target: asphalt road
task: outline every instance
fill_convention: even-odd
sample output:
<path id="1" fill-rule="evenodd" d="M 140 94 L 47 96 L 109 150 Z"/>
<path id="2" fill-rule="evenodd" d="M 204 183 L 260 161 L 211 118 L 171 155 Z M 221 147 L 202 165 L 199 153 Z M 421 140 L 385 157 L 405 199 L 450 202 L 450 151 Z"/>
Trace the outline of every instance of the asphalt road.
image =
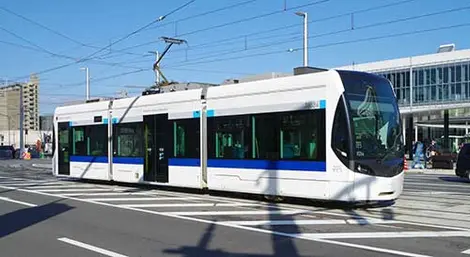
<path id="1" fill-rule="evenodd" d="M 285 256 L 470 256 L 470 183 L 450 175 L 407 174 L 404 193 L 394 205 L 370 208 L 351 208 L 328 204 L 268 203 L 255 200 L 172 191 L 122 185 L 106 184 L 54 179 L 48 170 L 30 166 L 8 169 L 0 162 L 0 256 L 112 256 L 116 257 L 153 256 L 246 256 L 250 257 Z"/>

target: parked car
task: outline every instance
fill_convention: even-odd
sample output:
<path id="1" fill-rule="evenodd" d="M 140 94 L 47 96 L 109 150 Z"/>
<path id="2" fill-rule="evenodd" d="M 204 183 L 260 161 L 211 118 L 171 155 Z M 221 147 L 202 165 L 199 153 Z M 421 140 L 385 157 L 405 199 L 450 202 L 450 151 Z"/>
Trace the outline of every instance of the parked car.
<path id="1" fill-rule="evenodd" d="M 15 155 L 15 148 L 13 146 L 9 145 L 5 146 L 6 145 L 2 145 L 1 147 L 0 145 L 0 159 L 13 159 Z"/>
<path id="2" fill-rule="evenodd" d="M 459 153 L 458 155 L 455 173 L 457 176 L 470 179 L 470 143 L 465 143 L 461 148 Z"/>

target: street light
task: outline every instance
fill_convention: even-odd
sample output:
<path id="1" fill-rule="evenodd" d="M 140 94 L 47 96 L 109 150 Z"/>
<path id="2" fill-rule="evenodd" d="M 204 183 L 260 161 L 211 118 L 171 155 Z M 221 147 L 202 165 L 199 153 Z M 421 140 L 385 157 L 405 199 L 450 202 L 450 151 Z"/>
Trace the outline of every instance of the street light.
<path id="1" fill-rule="evenodd" d="M 86 72 L 86 100 L 90 100 L 90 83 L 89 72 L 89 68 L 87 67 L 83 67 L 79 69 L 81 70 L 85 70 Z"/>
<path id="2" fill-rule="evenodd" d="M 307 67 L 308 65 L 308 14 L 305 12 L 296 12 L 295 14 L 304 18 L 304 44 L 303 48 L 304 54 L 304 66 Z"/>

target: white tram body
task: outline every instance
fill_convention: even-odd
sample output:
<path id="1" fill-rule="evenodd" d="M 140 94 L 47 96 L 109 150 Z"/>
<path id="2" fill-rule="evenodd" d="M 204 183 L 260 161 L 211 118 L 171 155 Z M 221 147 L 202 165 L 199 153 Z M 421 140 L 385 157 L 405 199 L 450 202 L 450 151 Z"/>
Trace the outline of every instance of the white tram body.
<path id="1" fill-rule="evenodd" d="M 365 73 L 330 70 L 309 74 L 177 92 L 150 95 L 57 108 L 54 116 L 55 144 L 53 173 L 57 176 L 181 187 L 328 200 L 350 201 L 383 200 L 395 199 L 401 194 L 403 186 L 403 159 L 400 118 L 390 83 L 384 79 Z M 375 129 L 371 129 L 369 124 L 375 124 Z"/>

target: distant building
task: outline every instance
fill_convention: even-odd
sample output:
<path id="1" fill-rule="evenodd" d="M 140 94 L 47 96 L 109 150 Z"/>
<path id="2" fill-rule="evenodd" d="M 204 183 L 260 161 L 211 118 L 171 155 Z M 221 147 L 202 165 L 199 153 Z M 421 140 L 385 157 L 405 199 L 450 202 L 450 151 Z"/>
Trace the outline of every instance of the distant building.
<path id="1" fill-rule="evenodd" d="M 18 130 L 20 126 L 20 105 L 21 101 L 20 94 L 20 87 L 22 87 L 23 91 L 24 121 L 24 128 L 31 130 L 39 130 L 39 110 L 38 106 L 39 90 L 39 81 L 36 75 L 32 75 L 29 82 L 19 84 L 19 83 L 4 86 L 0 88 L 0 131 L 7 130 Z"/>
<path id="2" fill-rule="evenodd" d="M 362 71 L 376 74 L 385 77 L 392 83 L 398 102 L 402 118 L 403 132 L 409 151 L 411 150 L 412 142 L 434 139 L 442 139 L 445 147 L 455 147 L 449 140 L 445 140 L 450 136 L 459 137 L 470 133 L 470 49 L 456 50 L 454 43 L 440 46 L 436 53 L 358 64 L 354 64 L 336 68 L 338 69 Z"/>

